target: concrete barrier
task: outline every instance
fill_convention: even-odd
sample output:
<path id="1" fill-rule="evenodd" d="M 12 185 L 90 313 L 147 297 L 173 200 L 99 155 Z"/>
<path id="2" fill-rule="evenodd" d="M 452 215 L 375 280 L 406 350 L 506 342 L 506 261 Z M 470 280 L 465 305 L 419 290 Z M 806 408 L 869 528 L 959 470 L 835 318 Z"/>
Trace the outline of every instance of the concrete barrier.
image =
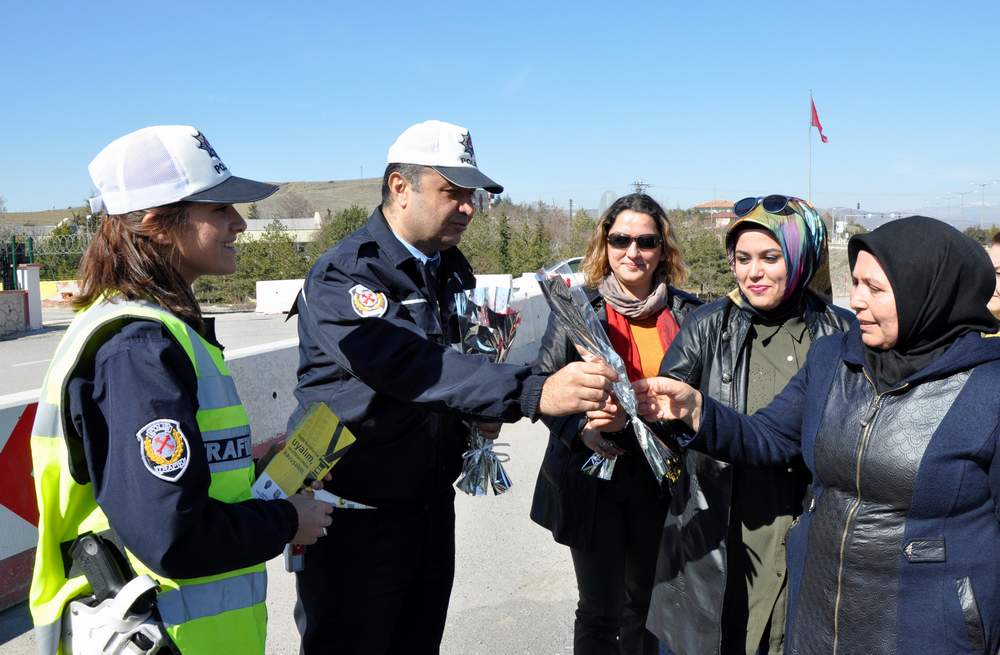
<path id="1" fill-rule="evenodd" d="M 25 322 L 27 329 L 37 330 L 42 328 L 42 316 L 40 286 L 40 264 L 22 264 L 18 266 L 17 277 L 19 289 L 26 291 L 27 295 L 27 308 Z"/>
<path id="2" fill-rule="evenodd" d="M 296 406 L 293 393 L 297 380 L 298 354 L 298 339 L 294 338 L 265 345 L 235 350 L 226 354 L 227 362 L 247 411 L 253 433 L 253 444 L 257 445 L 284 434 L 287 420 Z"/>
<path id="3" fill-rule="evenodd" d="M 29 295 L 26 291 L 14 290 L 12 291 L 0 291 L 0 336 L 15 333 L 27 329 Z"/>
<path id="4" fill-rule="evenodd" d="M 302 288 L 304 280 L 298 279 L 296 280 L 273 280 L 256 282 L 256 312 L 268 314 L 288 313 L 296 296 Z"/>
<path id="5" fill-rule="evenodd" d="M 512 281 L 513 279 L 511 275 L 507 274 L 476 274 L 476 287 L 489 287 L 510 288 L 513 286 Z"/>
<path id="6" fill-rule="evenodd" d="M 534 361 L 538 353 L 541 339 L 544 334 L 550 312 L 547 303 L 537 290 L 534 295 L 525 296 L 514 300 L 512 304 L 521 314 L 521 323 L 518 327 L 518 331 L 513 341 L 507 362 L 513 364 L 529 364 Z"/>

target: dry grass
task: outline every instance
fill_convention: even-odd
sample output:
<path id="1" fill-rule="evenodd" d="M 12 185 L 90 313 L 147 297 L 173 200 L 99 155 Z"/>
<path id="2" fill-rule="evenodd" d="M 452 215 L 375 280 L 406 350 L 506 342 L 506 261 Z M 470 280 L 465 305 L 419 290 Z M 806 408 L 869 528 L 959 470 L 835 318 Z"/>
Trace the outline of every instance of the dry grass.
<path id="1" fill-rule="evenodd" d="M 351 180 L 318 182 L 290 182 L 281 184 L 281 188 L 275 195 L 256 204 L 262 216 L 269 216 L 275 210 L 281 207 L 283 199 L 294 194 L 304 200 L 313 210 L 324 214 L 328 208 L 333 214 L 354 204 L 371 210 L 380 203 L 381 177 Z M 241 204 L 236 207 L 246 217 L 249 205 Z"/>
<path id="2" fill-rule="evenodd" d="M 84 211 L 82 207 L 77 208 L 60 209 L 32 212 L 8 212 L 2 221 L 7 224 L 41 226 L 46 225 L 55 225 L 64 218 L 69 217 L 75 211 Z M 89 212 L 89 208 L 85 211 Z"/>

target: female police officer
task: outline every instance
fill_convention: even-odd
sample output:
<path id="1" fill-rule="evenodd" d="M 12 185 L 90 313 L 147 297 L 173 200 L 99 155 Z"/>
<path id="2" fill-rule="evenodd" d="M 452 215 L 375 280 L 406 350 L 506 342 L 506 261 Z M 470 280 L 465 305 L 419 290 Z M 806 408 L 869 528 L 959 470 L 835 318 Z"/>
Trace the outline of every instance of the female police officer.
<path id="1" fill-rule="evenodd" d="M 191 126 L 155 126 L 136 131 L 111 142 L 90 164 L 91 177 L 100 194 L 91 207 L 107 212 L 81 263 L 77 315 L 57 349 L 45 379 L 30 442 L 39 510 L 39 540 L 29 602 L 40 652 L 54 654 L 71 648 L 59 629 L 68 602 L 90 593 L 90 584 L 67 554 L 79 537 L 90 532 L 122 549 L 133 572 L 150 576 L 159 586 L 156 603 L 162 624 L 175 646 L 184 653 L 264 653 L 266 576 L 263 562 L 281 552 L 285 543 L 313 544 L 330 522 L 329 506 L 304 495 L 274 502 L 251 499 L 253 468 L 249 423 L 209 321 L 202 316 L 190 286 L 200 275 L 229 274 L 235 270 L 235 238 L 247 226 L 231 203 L 259 200 L 275 192 L 275 186 L 232 176 L 206 138 Z"/>

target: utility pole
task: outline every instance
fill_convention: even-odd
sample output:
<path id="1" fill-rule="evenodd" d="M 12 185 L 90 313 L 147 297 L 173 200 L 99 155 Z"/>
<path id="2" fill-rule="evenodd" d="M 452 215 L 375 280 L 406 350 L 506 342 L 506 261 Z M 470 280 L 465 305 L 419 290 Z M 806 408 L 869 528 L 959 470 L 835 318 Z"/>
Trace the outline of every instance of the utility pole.
<path id="1" fill-rule="evenodd" d="M 360 178 L 358 179 L 364 179 L 363 166 L 362 164 L 360 167 Z"/>
<path id="2" fill-rule="evenodd" d="M 952 218 L 951 213 L 951 202 L 952 194 L 948 193 L 939 198 L 946 202 L 946 215 L 950 219 Z"/>
<path id="3" fill-rule="evenodd" d="M 979 220 L 979 228 L 983 229 L 984 224 L 985 204 L 985 188 L 995 183 L 996 180 L 983 183 L 972 183 L 973 186 L 979 186 L 981 190 L 981 208 Z"/>
<path id="4" fill-rule="evenodd" d="M 648 183 L 642 182 L 641 178 L 631 183 L 634 188 L 634 193 L 640 194 L 645 193 L 646 189 L 652 186 Z"/>
<path id="5" fill-rule="evenodd" d="M 960 198 L 960 222 L 964 220 L 964 197 L 972 193 L 971 191 L 965 191 L 961 192 L 955 192 L 955 195 L 958 195 Z"/>
<path id="6" fill-rule="evenodd" d="M 569 217 L 571 222 L 572 222 L 574 214 L 573 213 L 573 201 L 571 197 L 569 200 Z"/>

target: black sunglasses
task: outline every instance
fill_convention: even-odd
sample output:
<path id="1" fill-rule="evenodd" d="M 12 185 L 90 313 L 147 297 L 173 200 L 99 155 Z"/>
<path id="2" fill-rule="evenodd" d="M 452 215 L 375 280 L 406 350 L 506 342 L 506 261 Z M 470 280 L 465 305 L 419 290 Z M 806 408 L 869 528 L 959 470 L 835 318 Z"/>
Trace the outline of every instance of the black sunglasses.
<path id="1" fill-rule="evenodd" d="M 607 235 L 607 244 L 616 249 L 627 250 L 634 241 L 640 250 L 651 250 L 656 248 L 661 245 L 662 241 L 660 235 L 650 234 L 645 234 L 634 237 L 619 233 L 615 233 Z"/>
<path id="2" fill-rule="evenodd" d="M 744 198 L 735 203 L 734 208 L 734 213 L 737 218 L 741 218 L 752 212 L 760 204 L 766 212 L 775 214 L 783 212 L 786 208 L 790 199 L 789 197 L 777 194 L 761 197 L 750 197 Z"/>

